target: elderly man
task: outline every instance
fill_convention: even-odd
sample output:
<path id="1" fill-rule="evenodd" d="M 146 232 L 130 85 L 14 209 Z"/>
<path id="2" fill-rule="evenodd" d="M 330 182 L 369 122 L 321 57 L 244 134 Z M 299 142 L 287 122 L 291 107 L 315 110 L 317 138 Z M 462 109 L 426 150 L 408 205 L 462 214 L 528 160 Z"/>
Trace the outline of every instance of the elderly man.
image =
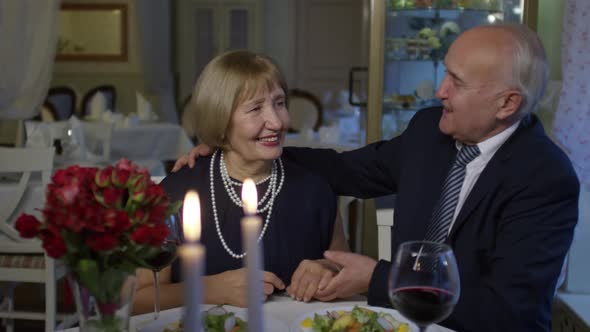
<path id="1" fill-rule="evenodd" d="M 474 28 L 463 33 L 451 46 L 444 60 L 447 72 L 436 94 L 444 107 L 426 109 L 418 112 L 402 135 L 391 140 L 378 142 L 354 151 L 339 154 L 333 151 L 299 148 L 285 149 L 284 156 L 323 175 L 338 194 L 367 198 L 396 193 L 395 222 L 392 232 L 392 258 L 401 242 L 413 240 L 443 241 L 453 248 L 457 259 L 461 281 L 461 296 L 452 314 L 440 324 L 458 331 L 549 331 L 551 326 L 551 306 L 558 276 L 571 243 L 578 212 L 579 182 L 568 158 L 547 136 L 533 112 L 548 80 L 548 67 L 543 47 L 536 34 L 522 25 L 493 25 Z M 369 305 L 390 306 L 387 285 L 390 263 L 355 254 L 329 251 L 324 256 L 343 267 L 335 277 L 314 294 L 317 299 L 326 300 L 367 292 Z M 455 194 L 449 194 L 446 185 L 455 160 L 465 159 L 469 156 Z"/>

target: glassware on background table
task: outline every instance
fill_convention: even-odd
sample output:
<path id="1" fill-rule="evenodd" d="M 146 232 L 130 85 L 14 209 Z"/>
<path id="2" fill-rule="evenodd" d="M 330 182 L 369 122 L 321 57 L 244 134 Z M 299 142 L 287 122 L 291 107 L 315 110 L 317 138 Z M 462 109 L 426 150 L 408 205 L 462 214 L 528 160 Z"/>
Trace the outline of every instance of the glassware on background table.
<path id="1" fill-rule="evenodd" d="M 417 325 L 421 332 L 425 331 L 429 325 L 439 323 L 450 315 L 459 298 L 460 292 L 460 280 L 456 260 L 452 250 L 449 246 L 441 243 L 422 241 L 415 241 L 411 242 L 405 242 L 400 245 L 393 263 L 389 281 L 389 295 L 393 305 L 402 315 Z"/>
<path id="2" fill-rule="evenodd" d="M 177 247 L 181 241 L 180 231 L 181 229 L 181 223 L 179 215 L 177 213 L 170 215 L 166 221 L 166 224 L 170 231 L 168 236 L 161 246 L 161 251 L 156 255 L 150 259 L 146 260 L 146 262 L 150 267 L 153 273 L 155 290 L 154 307 L 154 320 L 158 319 L 160 310 L 160 297 L 159 272 L 163 269 L 171 264 L 177 258 Z"/>

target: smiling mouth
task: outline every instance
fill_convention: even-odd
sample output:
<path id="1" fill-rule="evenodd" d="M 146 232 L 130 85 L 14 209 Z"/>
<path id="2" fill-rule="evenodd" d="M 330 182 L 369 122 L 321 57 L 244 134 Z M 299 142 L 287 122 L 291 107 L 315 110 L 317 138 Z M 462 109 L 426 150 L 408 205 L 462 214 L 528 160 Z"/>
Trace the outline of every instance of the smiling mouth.
<path id="1" fill-rule="evenodd" d="M 269 136 L 261 137 L 257 138 L 257 141 L 264 142 L 275 142 L 279 141 L 279 139 L 280 135 L 272 135 L 274 136 Z"/>

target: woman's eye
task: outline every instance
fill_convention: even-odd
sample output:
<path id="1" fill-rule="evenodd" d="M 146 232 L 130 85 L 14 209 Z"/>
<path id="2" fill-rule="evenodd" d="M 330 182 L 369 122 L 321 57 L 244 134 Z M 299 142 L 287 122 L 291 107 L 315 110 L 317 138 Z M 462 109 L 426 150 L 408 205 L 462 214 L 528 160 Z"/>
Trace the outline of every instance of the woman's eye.
<path id="1" fill-rule="evenodd" d="M 263 108 L 262 107 L 258 105 L 258 106 L 253 107 L 250 111 L 251 112 L 259 111 Z"/>

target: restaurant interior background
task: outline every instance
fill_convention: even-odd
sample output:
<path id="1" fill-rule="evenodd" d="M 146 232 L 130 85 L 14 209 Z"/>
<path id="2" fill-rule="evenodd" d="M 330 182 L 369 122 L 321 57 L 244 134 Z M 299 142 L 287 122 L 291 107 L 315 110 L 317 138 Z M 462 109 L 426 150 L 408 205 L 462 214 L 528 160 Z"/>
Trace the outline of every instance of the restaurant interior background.
<path id="1" fill-rule="evenodd" d="M 309 91 L 322 101 L 325 113 L 354 109 L 348 102 L 349 74 L 351 68 L 369 66 L 370 0 L 125 0 L 62 0 L 63 8 L 111 10 L 115 8 L 124 8 L 124 20 L 105 21 L 105 16 L 87 16 L 82 21 L 68 20 L 83 25 L 96 49 L 97 55 L 91 50 L 86 54 L 67 53 L 77 46 L 60 38 L 57 61 L 53 63 L 50 86 L 70 86 L 78 93 L 78 109 L 83 94 L 94 87 L 105 84 L 114 85 L 117 94 L 116 111 L 126 114 L 138 109 L 136 92 L 140 92 L 151 104 L 160 121 L 179 123 L 181 116 L 181 106 L 191 91 L 196 76 L 211 57 L 225 49 L 246 48 L 265 53 L 276 59 L 286 75 L 289 87 Z M 566 0 L 537 0 L 536 5 L 536 28 L 546 48 L 551 68 L 551 80 L 560 82 L 562 78 L 562 22 Z M 581 216 L 574 245 L 571 252 L 564 292 L 590 295 L 590 268 L 582 254 L 590 250 L 590 200 L 582 197 L 580 209 Z M 377 257 L 377 233 L 375 223 L 368 214 L 358 213 L 359 205 L 348 212 L 364 220 L 362 228 L 358 230 L 358 251 Z M 17 121 L 0 118 L 0 146 L 17 144 Z M 590 326 L 590 299 L 575 300 L 570 309 L 577 324 L 584 320 Z M 555 99 L 542 117 L 546 130 L 550 131 L 557 103 Z M 586 187 L 583 196 L 588 197 L 590 188 Z M 364 135 L 362 123 L 358 135 Z M 0 41 L 0 48 L 10 47 Z M 585 301 L 582 307 L 575 301 Z"/>

